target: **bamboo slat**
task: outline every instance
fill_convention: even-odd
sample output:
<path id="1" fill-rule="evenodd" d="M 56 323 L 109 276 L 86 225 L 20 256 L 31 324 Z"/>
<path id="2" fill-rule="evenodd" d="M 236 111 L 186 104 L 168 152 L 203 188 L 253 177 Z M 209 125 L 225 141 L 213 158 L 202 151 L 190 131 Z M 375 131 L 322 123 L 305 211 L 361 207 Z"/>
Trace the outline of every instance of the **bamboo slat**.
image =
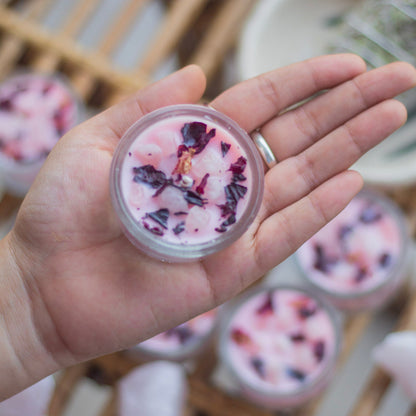
<path id="1" fill-rule="evenodd" d="M 154 40 L 149 46 L 148 50 L 143 59 L 139 67 L 139 72 L 149 73 L 155 69 L 172 51 L 179 40 L 185 33 L 194 19 L 200 13 L 208 0 L 194 0 L 190 2 L 187 0 L 175 0 L 171 5 L 169 10 L 159 31 Z"/>
<path id="2" fill-rule="evenodd" d="M 9 10 L 5 6 L 0 6 L 0 29 L 7 31 L 22 39 L 29 44 L 50 51 L 64 59 L 94 74 L 97 79 L 104 80 L 109 84 L 119 88 L 130 89 L 138 89 L 147 83 L 145 77 L 138 74 L 134 77 L 115 70 L 107 59 L 98 53 L 88 53 L 73 41 L 58 34 L 52 38 L 47 31 L 30 21 L 24 20 L 15 13 Z"/>
<path id="3" fill-rule="evenodd" d="M 233 2 L 234 1 L 225 2 L 212 24 L 210 29 L 206 35 L 196 53 L 191 57 L 190 62 L 199 65 L 204 71 L 207 77 L 211 77 L 215 72 L 218 67 L 219 63 L 217 56 L 224 56 L 226 50 L 228 50 L 235 42 L 243 21 L 256 2 L 255 0 L 241 0 Z"/>
<path id="4" fill-rule="evenodd" d="M 7 35 L 1 42 L 0 47 L 0 79 L 4 79 L 11 71 L 15 66 L 18 59 L 23 52 L 25 45 L 24 41 L 20 38 L 9 32 Z M 41 17 L 46 11 L 52 0 L 34 0 L 31 2 L 27 2 L 23 10 L 25 13 L 28 19 L 35 20 Z M 3 3 L 1 7 L 6 7 Z"/>
<path id="5" fill-rule="evenodd" d="M 87 21 L 88 18 L 96 8 L 100 0 L 85 0 L 78 3 L 66 21 L 60 32 L 61 35 L 69 38 L 71 37 L 75 37 Z M 32 67 L 36 70 L 47 72 L 54 72 L 59 65 L 60 57 L 61 56 L 49 51 L 47 51 L 39 55 L 32 63 Z"/>

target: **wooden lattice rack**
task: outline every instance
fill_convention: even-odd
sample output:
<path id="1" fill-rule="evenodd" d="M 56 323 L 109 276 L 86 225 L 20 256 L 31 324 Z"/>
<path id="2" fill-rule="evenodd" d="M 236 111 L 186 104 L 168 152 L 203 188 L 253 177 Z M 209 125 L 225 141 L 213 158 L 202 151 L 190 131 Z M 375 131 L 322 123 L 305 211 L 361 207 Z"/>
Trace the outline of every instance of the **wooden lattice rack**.
<path id="1" fill-rule="evenodd" d="M 0 79 L 4 78 L 18 67 L 27 67 L 40 71 L 64 73 L 87 104 L 96 108 L 104 108 L 119 100 L 122 96 L 147 84 L 160 64 L 172 53 L 177 53 L 181 64 L 198 63 L 208 76 L 209 90 L 215 91 L 224 58 L 234 45 L 245 18 L 258 0 L 164 0 L 165 13 L 158 30 L 147 50 L 135 69 L 127 71 L 118 70 L 111 60 L 111 55 L 121 43 L 129 28 L 148 2 L 157 0 L 126 0 L 95 51 L 84 49 L 74 40 L 100 6 L 100 0 L 78 0 L 58 32 L 52 35 L 42 27 L 42 20 L 52 5 L 54 0 L 0 0 Z M 210 375 L 216 363 L 216 356 L 213 350 L 205 354 L 189 377 L 190 391 L 186 416 L 270 416 L 274 413 L 256 407 L 240 399 L 229 396 L 210 383 Z M 122 354 L 114 354 L 78 365 L 63 372 L 57 383 L 56 390 L 49 409 L 49 416 L 61 416 L 77 384 L 85 377 L 113 386 L 117 380 L 138 364 Z M 350 414 L 354 416 L 369 416 L 374 414 L 391 382 L 390 378 L 379 369 L 374 369 L 365 387 Z M 344 346 L 339 363 L 341 367 L 374 317 L 370 314 L 360 314 L 346 321 Z M 412 235 L 416 234 L 416 187 L 387 192 L 406 212 Z M 397 311 L 397 329 L 416 329 L 416 294 L 407 290 Z M 21 201 L 7 194 L 0 205 L 0 218 L 3 223 L 10 223 Z M 116 416 L 116 398 L 115 394 L 99 416 Z M 317 400 L 295 414 L 304 416 L 315 414 L 321 400 Z M 416 410 L 412 409 L 407 416 L 416 416 Z"/>

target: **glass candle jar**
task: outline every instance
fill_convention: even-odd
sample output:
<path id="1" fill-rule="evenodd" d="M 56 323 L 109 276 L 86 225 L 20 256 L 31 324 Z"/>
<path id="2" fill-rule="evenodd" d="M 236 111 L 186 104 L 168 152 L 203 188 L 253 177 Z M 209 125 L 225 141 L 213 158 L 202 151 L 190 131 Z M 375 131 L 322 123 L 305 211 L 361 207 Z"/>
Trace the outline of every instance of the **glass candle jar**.
<path id="1" fill-rule="evenodd" d="M 193 358 L 205 350 L 211 340 L 216 328 L 218 313 L 218 309 L 214 309 L 198 316 L 178 326 L 157 335 L 147 340 L 128 350 L 128 354 L 143 359 L 158 359 L 174 361 L 182 361 Z"/>
<path id="2" fill-rule="evenodd" d="M 115 152 L 110 175 L 110 185 L 113 204 L 122 224 L 125 234 L 133 244 L 147 254 L 162 260 L 175 261 L 192 261 L 223 249 L 238 239 L 247 229 L 257 214 L 263 196 L 263 166 L 258 152 L 248 134 L 231 119 L 219 112 L 207 107 L 196 105 L 176 105 L 160 109 L 141 118 L 126 132 Z"/>
<path id="3" fill-rule="evenodd" d="M 317 395 L 324 389 L 331 377 L 340 350 L 341 338 L 339 317 L 335 311 L 310 291 L 294 286 L 280 286 L 262 287 L 250 291 L 237 301 L 221 328 L 219 350 L 221 360 L 237 382 L 241 396 L 261 406 L 274 410 L 281 410 L 300 407 Z"/>
<path id="4" fill-rule="evenodd" d="M 363 189 L 340 214 L 305 243 L 294 255 L 304 278 L 338 308 L 348 311 L 366 310 L 381 307 L 392 297 L 409 274 L 411 245 L 403 214 L 395 204 L 387 198 L 369 189 Z"/>
<path id="5" fill-rule="evenodd" d="M 4 179 L 7 191 L 20 197 L 25 195 L 49 153 L 61 136 L 74 126 L 79 123 L 83 114 L 81 103 L 67 83 L 59 76 L 34 73 L 24 73 L 9 78 L 3 82 L 0 89 L 0 173 Z"/>

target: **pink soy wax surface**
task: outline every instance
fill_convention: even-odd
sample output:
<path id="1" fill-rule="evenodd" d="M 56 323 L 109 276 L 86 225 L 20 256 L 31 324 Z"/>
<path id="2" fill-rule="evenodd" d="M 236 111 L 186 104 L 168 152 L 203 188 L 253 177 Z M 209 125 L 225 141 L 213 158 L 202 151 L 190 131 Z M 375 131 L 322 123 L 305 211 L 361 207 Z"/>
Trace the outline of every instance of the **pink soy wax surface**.
<path id="1" fill-rule="evenodd" d="M 278 409 L 280 405 L 298 405 L 312 393 L 304 391 L 309 387 L 312 391 L 317 380 L 324 372 L 328 373 L 328 368 L 332 367 L 338 344 L 334 322 L 325 308 L 315 299 L 304 292 L 293 289 L 279 288 L 260 292 L 250 297 L 237 307 L 232 316 L 223 339 L 223 354 L 229 366 L 242 384 L 250 388 L 252 397 L 254 392 L 259 393 L 258 397 L 254 396 L 255 401 L 265 401 L 265 405 L 275 405 Z"/>
<path id="2" fill-rule="evenodd" d="M 361 293 L 374 289 L 390 278 L 404 250 L 404 244 L 401 232 L 397 219 L 382 204 L 363 195 L 357 197 L 334 219 L 303 245 L 297 252 L 297 259 L 307 278 L 321 287 L 331 292 L 348 295 Z"/>
<path id="3" fill-rule="evenodd" d="M 185 352 L 191 355 L 196 350 L 203 346 L 207 338 L 213 330 L 216 320 L 218 310 L 214 309 L 198 316 L 178 326 L 157 335 L 137 345 L 140 349 L 156 355 L 171 356 L 181 355 Z"/>
<path id="4" fill-rule="evenodd" d="M 62 135 L 75 125 L 77 114 L 77 104 L 67 87 L 55 78 L 39 75 L 22 75 L 11 78 L 0 87 L 0 154 L 7 159 L 16 164 L 28 164 L 40 161 L 44 159 Z"/>
<path id="5" fill-rule="evenodd" d="M 246 155 L 240 145 L 227 130 L 203 118 L 184 116 L 177 116 L 160 121 L 150 126 L 140 134 L 130 147 L 123 163 L 121 175 L 121 190 L 129 210 L 134 219 L 149 232 L 170 243 L 183 244 L 198 244 L 213 240 L 229 230 L 236 223 L 246 207 L 246 202 L 251 191 L 251 174 Z"/>

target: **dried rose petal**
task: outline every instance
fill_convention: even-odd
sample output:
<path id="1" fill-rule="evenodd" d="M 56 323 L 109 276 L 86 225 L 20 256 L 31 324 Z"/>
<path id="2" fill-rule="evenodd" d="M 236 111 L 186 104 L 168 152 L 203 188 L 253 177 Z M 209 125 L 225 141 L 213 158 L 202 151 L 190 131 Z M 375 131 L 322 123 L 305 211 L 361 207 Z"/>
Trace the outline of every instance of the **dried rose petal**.
<path id="1" fill-rule="evenodd" d="M 266 377 L 266 370 L 265 363 L 261 358 L 257 357 L 253 357 L 250 359 L 250 363 L 251 365 L 259 376 L 261 377 L 259 378 L 265 379 Z"/>
<path id="2" fill-rule="evenodd" d="M 212 129 L 207 133 L 207 126 L 205 123 L 197 122 L 190 122 L 192 123 L 187 123 L 182 127 L 181 131 L 184 141 L 184 145 L 194 150 L 196 154 L 202 152 L 212 137 L 214 137 L 216 133 L 216 129 Z"/>
<path id="3" fill-rule="evenodd" d="M 167 223 L 169 216 L 169 210 L 165 208 L 161 209 L 157 210 L 159 211 L 151 212 L 146 214 L 146 218 L 148 217 L 150 218 L 159 224 L 164 228 L 167 229 Z"/>
<path id="4" fill-rule="evenodd" d="M 225 157 L 229 150 L 231 146 L 231 144 L 223 142 L 222 140 L 221 142 L 221 146 L 222 156 Z"/>
<path id="5" fill-rule="evenodd" d="M 172 230 L 173 231 L 176 236 L 185 230 L 185 221 L 182 221 L 178 223 Z"/>
<path id="6" fill-rule="evenodd" d="M 273 298 L 273 297 L 272 293 L 268 293 L 266 296 L 265 302 L 256 310 L 257 314 L 264 314 L 269 313 L 274 311 Z"/>
<path id="7" fill-rule="evenodd" d="M 230 171 L 235 174 L 242 174 L 247 164 L 247 160 L 245 157 L 241 156 L 240 156 L 235 163 L 231 164 L 229 170 Z"/>
<path id="8" fill-rule="evenodd" d="M 210 176 L 208 172 L 207 174 L 205 174 L 201 181 L 201 182 L 196 188 L 196 192 L 199 194 L 204 194 L 205 187 L 206 187 L 209 176 Z"/>
<path id="9" fill-rule="evenodd" d="M 314 344 L 313 348 L 313 351 L 314 355 L 318 362 L 321 362 L 323 359 L 325 355 L 325 345 L 324 341 L 318 341 Z"/>
<path id="10" fill-rule="evenodd" d="M 207 203 L 207 200 L 203 198 L 201 198 L 201 196 L 194 192 L 190 190 L 188 190 L 184 193 L 184 197 L 187 202 L 191 204 L 196 205 L 200 207 Z"/>
<path id="11" fill-rule="evenodd" d="M 146 165 L 139 167 L 134 167 L 133 170 L 134 175 L 133 180 L 138 183 L 142 182 L 149 185 L 153 188 L 158 188 L 165 184 L 167 179 L 165 173 L 162 171 L 157 170 L 151 165 Z"/>
<path id="12" fill-rule="evenodd" d="M 242 330 L 238 328 L 234 328 L 231 333 L 231 339 L 236 343 L 240 345 L 248 344 L 251 343 L 251 339 L 247 333 L 246 333 Z"/>
<path id="13" fill-rule="evenodd" d="M 298 369 L 294 368 L 288 368 L 287 370 L 287 374 L 291 377 L 299 381 L 304 381 L 306 377 L 306 373 Z"/>
<path id="14" fill-rule="evenodd" d="M 147 222 L 143 221 L 144 228 L 154 234 L 158 236 L 163 236 L 164 234 L 163 230 L 157 227 L 151 227 Z"/>

